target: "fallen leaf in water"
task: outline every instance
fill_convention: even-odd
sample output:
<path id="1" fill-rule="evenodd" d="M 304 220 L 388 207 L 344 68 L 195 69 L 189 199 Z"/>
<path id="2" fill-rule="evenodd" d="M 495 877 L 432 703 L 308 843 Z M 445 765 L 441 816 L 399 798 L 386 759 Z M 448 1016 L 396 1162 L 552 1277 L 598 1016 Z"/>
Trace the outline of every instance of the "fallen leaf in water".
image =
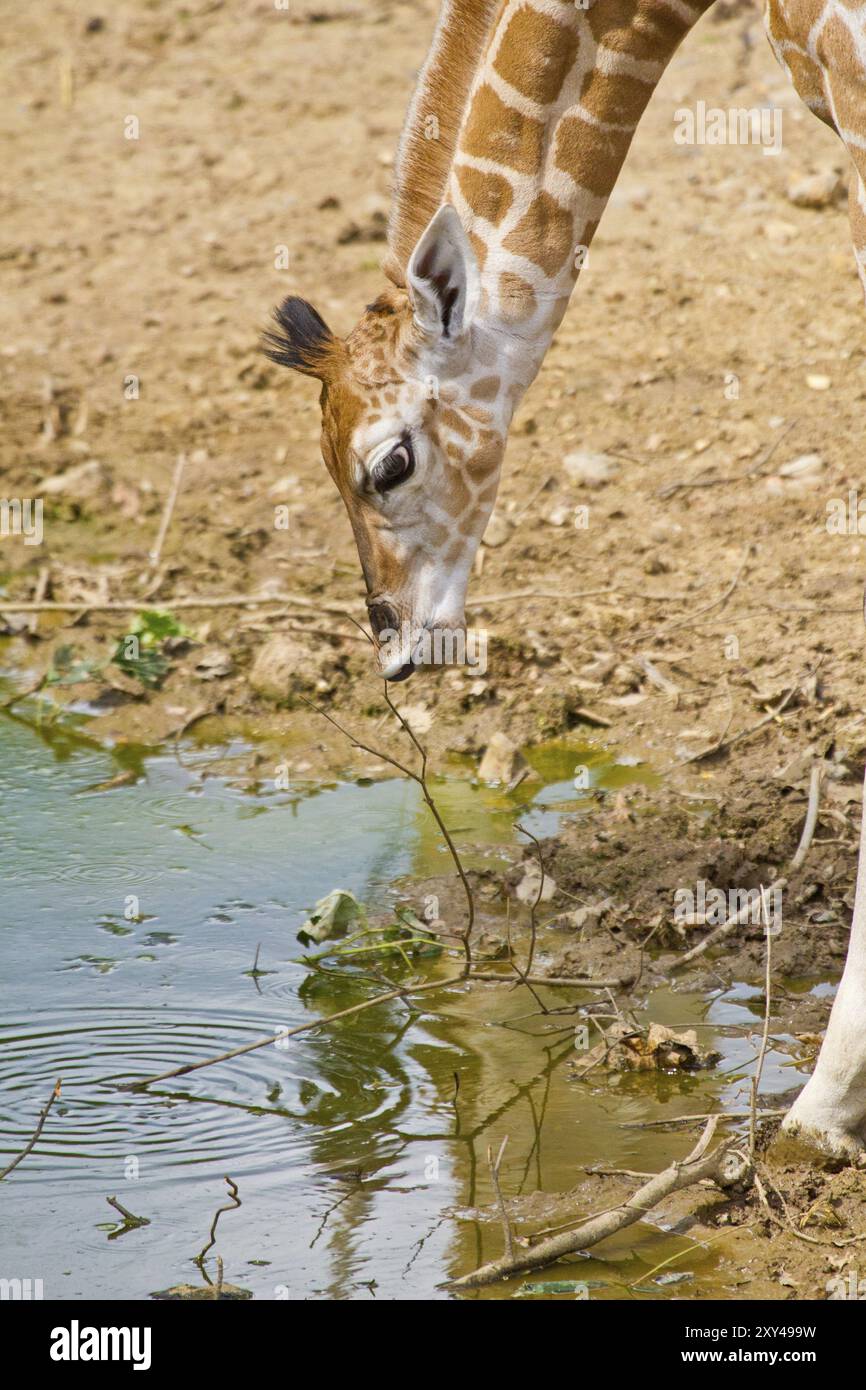
<path id="1" fill-rule="evenodd" d="M 634 1028 L 624 1023 L 617 1023 L 609 1029 L 603 1041 L 590 1051 L 575 1068 L 578 1078 L 597 1066 L 605 1065 L 608 1070 L 680 1070 L 691 1071 L 709 1067 L 719 1060 L 721 1053 L 705 1052 L 699 1047 L 695 1030 L 678 1033 L 660 1024 L 652 1023 L 647 1030 Z"/>
<path id="2" fill-rule="evenodd" d="M 347 934 L 350 928 L 357 926 L 363 928 L 366 924 L 366 913 L 361 903 L 347 890 L 335 889 L 316 903 L 312 912 L 298 932 L 298 938 L 304 944 L 319 943 Z"/>

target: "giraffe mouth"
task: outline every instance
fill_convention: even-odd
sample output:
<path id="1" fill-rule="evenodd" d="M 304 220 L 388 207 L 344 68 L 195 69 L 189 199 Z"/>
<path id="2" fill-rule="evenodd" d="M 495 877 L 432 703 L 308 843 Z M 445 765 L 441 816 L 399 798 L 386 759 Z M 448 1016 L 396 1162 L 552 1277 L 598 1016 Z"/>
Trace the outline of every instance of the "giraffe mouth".
<path id="1" fill-rule="evenodd" d="M 416 666 L 410 661 L 397 669 L 392 673 L 389 671 L 384 674 L 384 679 L 389 683 L 400 683 L 406 681 L 416 671 Z"/>

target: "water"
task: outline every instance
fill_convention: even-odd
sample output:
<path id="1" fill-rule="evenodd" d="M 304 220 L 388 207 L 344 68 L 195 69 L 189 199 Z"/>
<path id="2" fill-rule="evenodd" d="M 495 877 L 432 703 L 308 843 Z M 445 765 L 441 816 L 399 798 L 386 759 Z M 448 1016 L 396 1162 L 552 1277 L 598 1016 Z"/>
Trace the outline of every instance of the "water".
<path id="1" fill-rule="evenodd" d="M 215 1251 L 224 1259 L 225 1279 L 261 1298 L 445 1298 L 442 1282 L 501 1252 L 498 1225 L 454 1217 L 492 1200 L 485 1151 L 510 1136 L 501 1176 L 506 1192 L 564 1191 L 580 1180 L 582 1163 L 653 1170 L 688 1150 L 694 1138 L 624 1124 L 745 1103 L 744 1068 L 753 1054 L 759 1004 L 741 990 L 716 1001 L 659 990 L 648 1003 L 651 1018 L 683 1026 L 701 1022 L 701 1040 L 725 1053 L 720 1072 L 696 1076 L 632 1075 L 579 1084 L 568 1074 L 573 1048 L 570 1030 L 533 1038 L 547 1022 L 522 1018 L 533 1008 L 526 992 L 461 986 L 431 996 L 411 1012 L 399 1002 L 139 1092 L 118 1085 L 212 1055 L 359 1002 L 371 989 L 357 979 L 315 974 L 301 962 L 296 930 L 314 901 L 338 885 L 380 911 L 396 900 L 395 881 L 448 871 L 449 864 L 414 785 L 400 780 L 250 793 L 209 771 L 215 750 L 186 746 L 180 754 L 127 749 L 110 754 L 73 731 L 0 716 L 0 937 L 3 1023 L 0 1056 L 0 1168 L 23 1149 L 57 1078 L 64 1084 L 37 1147 L 0 1186 L 0 1277 L 42 1279 L 45 1298 L 140 1298 L 181 1282 L 204 1282 L 192 1258 L 205 1246 L 214 1212 L 227 1204 L 225 1175 L 237 1183 L 242 1206 L 220 1215 Z M 437 799 L 470 863 L 498 862 L 512 843 L 517 812 L 536 833 L 549 833 L 577 799 L 570 775 L 575 762 L 592 763 L 597 786 L 617 786 L 646 772 L 602 763 L 592 751 L 558 744 L 536 755 L 543 779 L 511 797 L 455 776 L 437 785 Z M 603 1255 L 546 1276 L 592 1280 L 594 1297 L 612 1297 L 691 1242 L 644 1225 L 605 1245 Z M 782 1049 L 766 1060 L 763 1090 L 784 1090 L 797 1080 Z M 711 1288 L 716 1255 L 705 1249 L 674 1265 Z M 151 1223 L 122 1234 L 108 1195 Z M 133 785 L 94 790 L 124 770 L 138 778 Z M 520 1280 L 483 1296 L 511 1297 Z"/>

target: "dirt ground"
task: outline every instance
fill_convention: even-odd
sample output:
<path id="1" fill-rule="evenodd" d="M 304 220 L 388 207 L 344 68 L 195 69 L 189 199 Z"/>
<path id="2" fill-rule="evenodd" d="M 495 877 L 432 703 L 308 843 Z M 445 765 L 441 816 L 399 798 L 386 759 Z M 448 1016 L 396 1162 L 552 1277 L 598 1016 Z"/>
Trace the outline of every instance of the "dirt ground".
<path id="1" fill-rule="evenodd" d="M 746 889 L 784 873 L 802 828 L 811 763 L 826 765 L 818 832 L 804 869 L 790 879 L 776 967 L 789 979 L 840 970 L 851 904 L 866 735 L 862 704 L 863 538 L 827 530 L 828 508 L 862 482 L 866 320 L 847 229 L 843 146 L 803 108 L 768 49 L 758 9 L 743 3 L 706 16 L 681 49 L 650 105 L 556 341 L 514 424 L 497 511 L 470 592 L 469 621 L 488 635 L 487 670 L 420 672 L 398 695 L 433 753 L 481 754 L 494 730 L 523 745 L 570 734 L 595 740 L 667 774 L 660 789 L 622 792 L 545 849 L 555 881 L 582 904 L 612 899 L 600 932 L 554 936 L 547 968 L 567 973 L 610 970 L 655 923 L 662 955 L 646 967 L 661 973 L 691 938 L 669 921 L 672 891 L 698 879 Z M 32 685 L 65 660 L 93 663 L 89 680 L 52 686 L 53 699 L 89 702 L 94 738 L 152 744 L 207 720 L 259 739 L 251 774 L 266 775 L 277 760 L 313 779 L 336 766 L 376 769 L 298 702 L 303 693 L 380 741 L 386 711 L 365 640 L 347 617 L 365 618 L 360 573 L 347 519 L 319 456 L 316 386 L 265 362 L 256 343 L 272 306 L 289 292 L 309 296 L 337 331 L 347 331 L 378 290 L 391 161 L 407 98 L 436 16 L 435 0 L 318 0 L 314 9 L 268 2 L 61 4 L 17 11 L 0 36 L 4 103 L 0 152 L 9 187 L 0 258 L 0 467 L 5 498 L 45 498 L 43 544 L 0 539 L 0 630 L 12 636 L 2 659 Z M 783 111 L 783 147 L 775 158 L 752 146 L 678 146 L 673 113 L 700 100 L 713 107 L 774 105 Z M 131 618 L 96 606 L 113 600 L 171 610 L 193 636 L 174 640 L 163 686 L 151 690 L 107 662 Z M 746 928 L 724 960 L 703 958 L 684 983 L 761 977 L 764 940 Z M 793 996 L 779 1023 L 808 1035 L 821 1033 L 827 1002 Z M 177 606 L 178 598 L 278 593 L 293 600 L 193 610 Z M 589 487 L 563 461 L 582 450 L 607 456 L 607 480 Z M 150 561 L 179 454 L 187 461 L 159 563 Z M 819 1258 L 783 1296 L 819 1296 L 827 1271 Z M 74 606 L 68 613 L 20 614 L 13 603 L 35 599 Z M 578 506 L 590 507 L 586 530 L 570 524 Z M 812 1246 L 787 1240 L 807 1264 Z"/>

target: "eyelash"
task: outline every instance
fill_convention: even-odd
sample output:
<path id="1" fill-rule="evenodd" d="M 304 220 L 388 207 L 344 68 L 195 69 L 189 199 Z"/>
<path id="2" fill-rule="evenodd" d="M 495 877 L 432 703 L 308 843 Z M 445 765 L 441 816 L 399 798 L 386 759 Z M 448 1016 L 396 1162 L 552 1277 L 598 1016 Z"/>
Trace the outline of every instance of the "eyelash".
<path id="1" fill-rule="evenodd" d="M 377 493 L 384 494 L 408 479 L 414 471 L 415 461 L 411 442 L 407 436 L 372 468 L 372 480 Z M 385 468 L 391 461 L 396 459 L 398 455 L 403 455 L 399 459 L 400 471 L 396 471 L 393 476 L 389 476 Z"/>

